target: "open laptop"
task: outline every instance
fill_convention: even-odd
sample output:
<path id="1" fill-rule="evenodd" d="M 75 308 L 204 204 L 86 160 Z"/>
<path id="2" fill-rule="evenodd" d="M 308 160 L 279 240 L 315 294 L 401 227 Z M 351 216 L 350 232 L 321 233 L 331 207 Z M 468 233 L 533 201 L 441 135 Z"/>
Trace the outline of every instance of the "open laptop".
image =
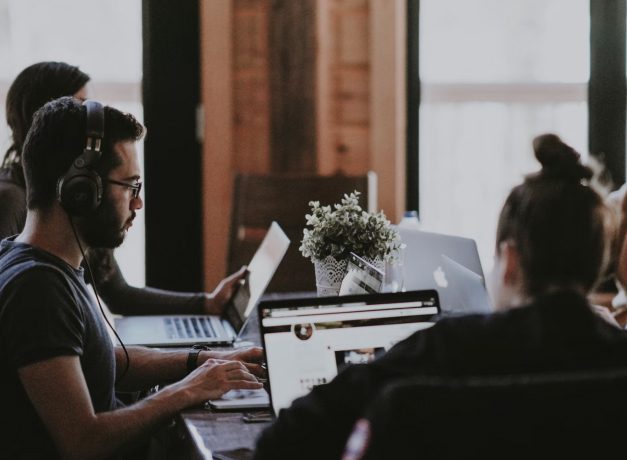
<path id="1" fill-rule="evenodd" d="M 115 320 L 116 329 L 125 345 L 140 345 L 161 347 L 190 345 L 199 343 L 208 344 L 228 344 L 233 343 L 248 317 L 265 290 L 287 250 L 290 241 L 278 224 L 274 221 L 248 266 L 249 275 L 226 306 L 222 317 L 215 315 L 179 315 L 133 316 L 122 317 Z"/>
<path id="2" fill-rule="evenodd" d="M 404 252 L 403 269 L 404 285 L 405 289 L 436 289 L 440 296 L 442 311 L 446 313 L 458 314 L 473 313 L 487 313 L 492 311 L 491 303 L 486 289 L 480 260 L 475 241 L 471 239 L 462 237 L 428 232 L 412 229 L 398 228 L 402 243 L 406 245 Z"/>
<path id="3" fill-rule="evenodd" d="M 384 353 L 395 344 L 417 331 L 432 326 L 440 310 L 437 292 L 433 290 L 329 297 L 261 301 L 258 306 L 260 328 L 268 374 L 271 405 L 275 415 L 283 408 L 290 406 L 293 400 L 306 394 L 315 386 L 329 382 L 345 367 L 353 364 L 369 362 Z"/>

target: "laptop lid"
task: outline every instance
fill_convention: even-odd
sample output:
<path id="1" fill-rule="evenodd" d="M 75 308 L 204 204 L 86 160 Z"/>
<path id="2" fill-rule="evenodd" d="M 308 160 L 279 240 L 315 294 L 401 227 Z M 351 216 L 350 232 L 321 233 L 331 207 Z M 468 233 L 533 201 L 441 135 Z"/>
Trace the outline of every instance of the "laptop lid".
<path id="1" fill-rule="evenodd" d="M 485 313 L 489 313 L 493 311 L 492 305 L 482 277 L 445 255 L 441 256 L 442 263 L 443 283 L 437 287 L 442 299 L 446 299 L 448 312 L 464 314 L 470 312 Z"/>
<path id="2" fill-rule="evenodd" d="M 124 344 L 167 347 L 172 346 L 184 346 L 198 343 L 219 344 L 232 343 L 242 329 L 247 318 L 265 290 L 287 250 L 290 240 L 278 224 L 273 222 L 248 266 L 248 274 L 246 280 L 237 290 L 232 300 L 227 303 L 222 317 L 215 315 L 171 315 L 127 316 L 115 320 L 116 329 Z"/>
<path id="3" fill-rule="evenodd" d="M 225 318 L 233 327 L 236 333 L 240 332 L 245 322 L 265 291 L 281 261 L 286 253 L 290 243 L 289 239 L 278 223 L 272 222 L 261 244 L 254 255 L 248 267 L 248 274 L 246 280 L 238 289 L 229 305 L 230 308 L 226 308 L 224 314 Z"/>
<path id="4" fill-rule="evenodd" d="M 434 325 L 434 318 L 440 311 L 437 292 L 433 290 L 405 292 L 327 297 L 322 297 L 261 301 L 258 306 L 261 335 L 268 372 L 268 380 L 272 407 L 276 415 L 281 409 L 289 406 L 293 400 L 308 393 L 313 387 L 331 381 L 343 368 L 352 364 L 369 362 L 384 353 L 396 343 L 417 331 Z"/>
<path id="5" fill-rule="evenodd" d="M 402 243 L 406 245 L 403 260 L 403 276 L 405 289 L 435 289 L 439 292 L 442 311 L 449 313 L 464 313 L 485 312 L 491 310 L 478 251 L 475 241 L 469 238 L 423 231 L 414 229 L 398 228 Z M 471 273 L 477 276 L 472 277 Z"/>

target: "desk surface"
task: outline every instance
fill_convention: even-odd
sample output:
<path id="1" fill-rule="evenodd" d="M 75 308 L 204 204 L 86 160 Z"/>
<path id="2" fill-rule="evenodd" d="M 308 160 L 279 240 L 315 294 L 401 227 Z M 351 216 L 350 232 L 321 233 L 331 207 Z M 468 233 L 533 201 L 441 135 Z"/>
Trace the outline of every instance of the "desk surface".
<path id="1" fill-rule="evenodd" d="M 192 458 L 199 459 L 211 459 L 220 460 L 225 459 L 242 460 L 251 458 L 257 437 L 270 422 L 258 423 L 243 423 L 241 412 L 212 412 L 201 409 L 183 411 L 181 418 L 192 446 Z"/>
<path id="2" fill-rule="evenodd" d="M 180 415 L 185 432 L 191 444 L 191 458 L 197 459 L 234 460 L 251 459 L 256 440 L 264 428 L 268 426 L 271 422 L 245 423 L 242 419 L 243 413 L 253 411 L 229 412 L 220 412 L 199 408 L 184 410 Z M 241 335 L 242 340 L 248 341 L 256 344 L 260 343 L 257 309 L 255 309 L 247 322 Z M 263 299 L 293 298 L 300 297 L 315 297 L 316 293 L 309 292 L 305 293 L 275 294 L 266 295 Z"/>

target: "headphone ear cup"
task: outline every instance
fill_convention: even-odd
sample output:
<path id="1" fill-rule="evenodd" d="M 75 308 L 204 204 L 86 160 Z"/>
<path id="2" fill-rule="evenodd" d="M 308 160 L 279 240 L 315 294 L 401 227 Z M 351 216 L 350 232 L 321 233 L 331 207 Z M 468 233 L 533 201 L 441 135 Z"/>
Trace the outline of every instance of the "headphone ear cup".
<path id="1" fill-rule="evenodd" d="M 57 186 L 57 197 L 64 209 L 70 214 L 74 216 L 84 216 L 96 210 L 100 205 L 102 201 L 102 182 L 100 176 L 90 169 L 84 169 L 78 170 L 73 166 L 67 174 L 58 181 Z"/>
<path id="2" fill-rule="evenodd" d="M 71 216 L 84 216 L 96 210 L 102 202 L 102 180 L 98 173 L 93 169 L 93 165 L 98 161 L 101 155 L 100 148 L 101 142 L 104 137 L 104 120 L 105 116 L 102 104 L 96 101 L 89 100 L 82 102 L 86 112 L 86 132 L 87 142 L 82 154 L 77 157 L 67 171 L 57 182 L 57 198 L 62 206 Z"/>

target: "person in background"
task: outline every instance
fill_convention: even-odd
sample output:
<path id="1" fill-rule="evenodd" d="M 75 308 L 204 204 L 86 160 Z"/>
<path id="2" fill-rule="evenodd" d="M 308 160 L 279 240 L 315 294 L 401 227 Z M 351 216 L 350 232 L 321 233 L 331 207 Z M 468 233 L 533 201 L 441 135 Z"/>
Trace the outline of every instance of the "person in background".
<path id="1" fill-rule="evenodd" d="M 118 458 L 141 443 L 181 410 L 221 396 L 230 389 L 258 389 L 262 387 L 255 375 L 262 375 L 260 348 L 197 352 L 160 350 L 138 347 L 126 348 L 113 345 L 95 299 L 90 294 L 81 265 L 85 247 L 115 248 L 122 243 L 143 203 L 137 191 L 141 176 L 135 143 L 143 136 L 143 127 L 130 115 L 92 101 L 83 104 L 73 97 L 64 97 L 47 103 L 37 111 L 22 150 L 27 196 L 27 215 L 23 232 L 0 242 L 0 433 L 3 459 L 69 459 Z M 174 382 L 157 393 L 126 407 L 121 407 L 115 396 L 115 390 L 141 390 L 162 382 Z M 85 154 L 88 120 L 98 120 L 100 113 L 105 121 L 101 143 L 90 137 L 91 152 Z M 80 157 L 89 163 L 80 170 L 75 160 Z M 77 194 L 67 184 L 81 184 Z"/>
<path id="2" fill-rule="evenodd" d="M 491 280 L 495 313 L 442 319 L 429 329 L 417 332 L 390 349 L 385 355 L 369 364 L 350 366 L 328 384 L 315 387 L 310 394 L 294 401 L 291 407 L 281 411 L 277 420 L 259 437 L 255 459 L 300 458 L 341 458 L 348 437 L 355 423 L 386 384 L 410 377 L 424 375 L 450 376 L 523 374 L 598 369 L 627 365 L 627 334 L 595 314 L 587 297 L 599 280 L 607 263 L 616 222 L 600 194 L 590 186 L 592 171 L 580 163 L 579 155 L 556 135 L 548 134 L 536 138 L 533 143 L 536 157 L 543 167 L 540 171 L 530 175 L 511 191 L 500 214 L 496 237 L 495 265 Z"/>
<path id="3" fill-rule="evenodd" d="M 73 96 L 81 101 L 87 99 L 87 86 L 91 78 L 77 67 L 61 62 L 39 62 L 24 69 L 16 78 L 9 89 L 6 100 L 6 119 L 12 133 L 12 143 L 6 153 L 0 169 L 0 239 L 19 233 L 23 229 L 26 216 L 26 196 L 24 175 L 21 163 L 23 146 L 35 112 L 47 102 L 62 96 Z M 212 293 L 185 293 L 162 290 L 148 287 L 141 288 L 130 286 L 126 281 L 114 257 L 113 250 L 105 248 L 90 248 L 86 257 L 93 271 L 96 285 L 99 294 L 113 313 L 129 315 L 178 313 L 183 314 L 220 313 L 233 294 L 238 282 L 246 275 L 245 267 L 221 281 Z"/>
<path id="4" fill-rule="evenodd" d="M 606 292 L 600 293 L 596 296 L 601 304 L 606 307 L 609 312 L 623 328 L 627 323 L 627 295 L 625 289 L 627 283 L 627 184 L 623 184 L 619 189 L 609 194 L 607 201 L 611 208 L 614 209 L 620 223 L 615 241 L 614 256 L 610 280 L 615 286 L 606 286 Z"/>

